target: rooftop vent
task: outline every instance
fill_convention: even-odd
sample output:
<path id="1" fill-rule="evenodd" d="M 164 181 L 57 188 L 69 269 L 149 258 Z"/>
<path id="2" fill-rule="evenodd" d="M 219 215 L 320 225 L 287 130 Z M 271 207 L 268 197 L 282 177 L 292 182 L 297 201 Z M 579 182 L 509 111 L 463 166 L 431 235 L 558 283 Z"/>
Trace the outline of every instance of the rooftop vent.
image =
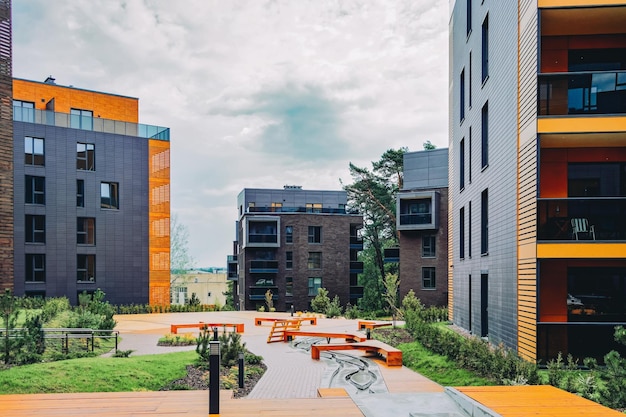
<path id="1" fill-rule="evenodd" d="M 44 83 L 49 84 L 55 84 L 55 77 L 54 79 L 51 75 L 49 76 L 45 79 Z"/>
<path id="2" fill-rule="evenodd" d="M 298 185 L 284 185 L 284 189 L 287 190 L 301 190 L 302 188 L 302 186 Z"/>

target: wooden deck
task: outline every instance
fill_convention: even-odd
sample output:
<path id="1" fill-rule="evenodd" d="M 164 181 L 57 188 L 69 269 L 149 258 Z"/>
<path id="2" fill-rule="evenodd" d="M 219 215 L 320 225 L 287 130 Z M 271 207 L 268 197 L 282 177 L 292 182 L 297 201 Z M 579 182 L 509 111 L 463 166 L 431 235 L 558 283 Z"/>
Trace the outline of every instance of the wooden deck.
<path id="1" fill-rule="evenodd" d="M 608 408 L 586 399 L 551 386 L 493 386 L 489 387 L 456 387 L 455 389 L 499 414 L 503 417 L 526 417 L 530 416 L 541 417 L 553 417 L 557 416 L 570 417 L 624 417 L 624 414 Z"/>
<path id="2" fill-rule="evenodd" d="M 208 416 L 209 391 L 161 391 L 156 392 L 89 393 L 59 394 L 6 395 L 0 396 L 0 416 L 5 417 L 67 416 L 113 417 L 129 417 L 164 416 L 171 417 L 184 416 L 189 417 L 193 416 L 204 417 Z M 274 416 L 312 417 L 317 416 L 340 417 L 363 417 L 362 413 L 349 397 L 316 398 L 302 399 L 268 399 L 264 400 L 242 399 L 233 399 L 231 391 L 222 391 L 220 395 L 220 417 Z"/>

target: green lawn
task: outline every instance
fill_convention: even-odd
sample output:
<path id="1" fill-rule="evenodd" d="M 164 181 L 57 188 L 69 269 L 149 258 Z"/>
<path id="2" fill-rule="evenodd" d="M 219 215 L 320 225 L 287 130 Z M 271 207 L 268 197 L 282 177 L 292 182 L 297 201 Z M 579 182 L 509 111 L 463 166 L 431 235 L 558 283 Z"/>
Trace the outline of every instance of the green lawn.
<path id="1" fill-rule="evenodd" d="M 194 363 L 198 356 L 195 351 L 187 351 L 167 354 L 153 355 L 147 355 L 125 358 L 104 358 L 100 357 L 76 359 L 14 367 L 4 370 L 0 370 L 0 394 L 37 393 L 111 392 L 136 391 L 153 391 L 157 390 L 173 380 L 183 377 L 186 373 L 186 366 Z"/>

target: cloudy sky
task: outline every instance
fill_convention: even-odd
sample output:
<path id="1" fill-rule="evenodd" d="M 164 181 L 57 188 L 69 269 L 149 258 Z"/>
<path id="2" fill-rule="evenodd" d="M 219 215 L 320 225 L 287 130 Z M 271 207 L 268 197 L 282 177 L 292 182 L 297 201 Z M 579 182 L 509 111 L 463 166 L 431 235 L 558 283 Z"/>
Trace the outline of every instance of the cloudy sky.
<path id="1" fill-rule="evenodd" d="M 302 185 L 306 189 L 341 189 L 340 179 L 349 183 L 348 163 L 367 166 L 387 149 L 405 146 L 412 151 L 421 150 L 428 139 L 438 147 L 447 147 L 448 0 L 13 0 L 13 77 L 42 81 L 51 74 L 58 84 L 140 98 L 140 123 L 171 127 L 171 207 L 181 223 L 189 229 L 189 249 L 198 266 L 225 266 L 226 255 L 231 253 L 235 227 L 237 194 L 244 188 L 281 188 L 286 184 Z"/>

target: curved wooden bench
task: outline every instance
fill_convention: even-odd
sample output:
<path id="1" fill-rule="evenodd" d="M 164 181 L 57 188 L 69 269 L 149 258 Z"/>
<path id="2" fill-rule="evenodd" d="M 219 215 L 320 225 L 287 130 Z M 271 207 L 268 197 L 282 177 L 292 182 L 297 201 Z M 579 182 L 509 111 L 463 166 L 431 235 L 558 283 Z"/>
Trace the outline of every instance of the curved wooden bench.
<path id="1" fill-rule="evenodd" d="M 374 329 L 380 327 L 385 327 L 390 326 L 394 323 L 388 322 L 381 323 L 370 321 L 358 321 L 358 330 L 369 329 Z"/>
<path id="2" fill-rule="evenodd" d="M 368 353 L 380 355 L 384 357 L 388 366 L 402 366 L 402 351 L 376 340 L 369 340 L 365 342 L 361 342 L 340 344 L 312 345 L 311 348 L 311 355 L 312 359 L 320 360 L 320 352 L 330 350 L 364 350 Z"/>
<path id="3" fill-rule="evenodd" d="M 347 342 L 362 342 L 368 339 L 363 334 L 339 333 L 335 333 L 314 331 L 290 330 L 284 331 L 284 342 L 292 341 L 293 337 L 300 336 L 318 337 L 322 337 L 326 338 L 328 343 L 330 343 L 330 339 L 333 338 L 343 339 Z"/>
<path id="4" fill-rule="evenodd" d="M 170 332 L 177 335 L 178 329 L 185 328 L 194 328 L 201 329 L 206 328 L 210 329 L 214 327 L 225 328 L 223 327 L 233 328 L 234 331 L 238 333 L 244 333 L 244 323 L 208 323 L 198 322 L 200 323 L 182 324 L 172 324 L 170 327 Z"/>
<path id="5" fill-rule="evenodd" d="M 285 321 L 285 320 L 289 321 L 293 321 L 308 322 L 312 325 L 317 325 L 317 317 L 291 317 L 287 319 L 282 318 L 264 317 L 258 317 L 254 319 L 256 326 L 261 326 L 263 322 L 270 322 Z"/>

